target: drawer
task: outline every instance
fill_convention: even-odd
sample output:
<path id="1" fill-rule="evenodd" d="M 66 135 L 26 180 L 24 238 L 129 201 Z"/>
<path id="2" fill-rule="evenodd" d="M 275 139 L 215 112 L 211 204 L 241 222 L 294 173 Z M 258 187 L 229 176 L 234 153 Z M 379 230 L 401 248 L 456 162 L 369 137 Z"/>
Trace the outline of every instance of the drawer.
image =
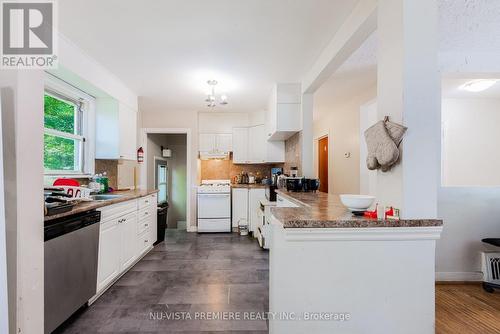
<path id="1" fill-rule="evenodd" d="M 156 206 L 157 202 L 157 195 L 156 193 L 154 194 L 139 198 L 138 201 L 138 205 L 139 209 L 142 209 L 151 205 Z"/>
<path id="2" fill-rule="evenodd" d="M 145 230 L 150 229 L 153 227 L 154 221 L 152 218 L 148 217 L 148 218 L 140 220 L 138 220 L 138 227 L 137 234 L 139 235 L 143 233 L 144 233 Z"/>
<path id="3" fill-rule="evenodd" d="M 108 206 L 103 207 L 98 209 L 101 213 L 101 223 L 105 222 L 130 213 L 137 211 L 137 200 L 136 199 L 128 201 L 119 203 Z"/>
<path id="4" fill-rule="evenodd" d="M 156 213 L 156 206 L 151 205 L 141 209 L 140 210 L 138 214 L 138 220 L 140 221 L 144 219 L 149 219 L 150 217 L 154 217 L 154 216 Z"/>
<path id="5" fill-rule="evenodd" d="M 138 236 L 137 242 L 138 250 L 138 254 L 143 254 L 146 250 L 148 248 L 153 244 L 153 239 L 151 233 L 151 229 L 149 228 L 142 233 Z"/>

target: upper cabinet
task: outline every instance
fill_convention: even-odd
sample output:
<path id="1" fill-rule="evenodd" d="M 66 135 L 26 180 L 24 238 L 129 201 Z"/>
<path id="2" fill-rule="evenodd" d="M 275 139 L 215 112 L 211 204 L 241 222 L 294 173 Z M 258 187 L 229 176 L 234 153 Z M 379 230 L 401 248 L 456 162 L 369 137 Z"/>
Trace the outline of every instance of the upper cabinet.
<path id="1" fill-rule="evenodd" d="M 207 154 L 224 154 L 233 151 L 233 138 L 232 134 L 199 134 L 199 152 Z"/>
<path id="2" fill-rule="evenodd" d="M 257 125 L 257 126 L 233 128 L 233 162 L 237 164 L 273 163 L 281 163 L 285 161 L 285 147 L 283 141 L 277 141 L 271 142 L 267 141 L 265 125 Z"/>
<path id="3" fill-rule="evenodd" d="M 113 98 L 98 98 L 96 102 L 96 159 L 116 159 L 135 160 L 137 147 L 137 112 Z"/>
<path id="4" fill-rule="evenodd" d="M 301 84 L 291 83 L 286 83 L 284 84 L 276 84 L 272 92 L 269 102 L 267 113 L 267 139 L 270 141 L 281 141 L 289 138 L 302 129 L 301 114 Z"/>

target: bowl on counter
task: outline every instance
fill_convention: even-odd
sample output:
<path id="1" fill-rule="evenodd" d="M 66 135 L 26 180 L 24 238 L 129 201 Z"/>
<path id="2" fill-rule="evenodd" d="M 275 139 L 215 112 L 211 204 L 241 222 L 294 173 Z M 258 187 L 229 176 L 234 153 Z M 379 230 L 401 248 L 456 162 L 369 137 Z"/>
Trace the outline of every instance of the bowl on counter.
<path id="1" fill-rule="evenodd" d="M 342 194 L 340 197 L 342 204 L 345 206 L 352 212 L 366 211 L 372 205 L 375 200 L 375 196 L 364 195 Z"/>

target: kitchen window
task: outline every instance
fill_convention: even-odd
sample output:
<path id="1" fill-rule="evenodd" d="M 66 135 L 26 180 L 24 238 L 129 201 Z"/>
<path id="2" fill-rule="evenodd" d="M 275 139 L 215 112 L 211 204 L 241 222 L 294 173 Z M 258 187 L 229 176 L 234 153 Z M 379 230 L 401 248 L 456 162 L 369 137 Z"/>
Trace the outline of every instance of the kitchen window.
<path id="1" fill-rule="evenodd" d="M 76 88 L 48 74 L 47 75 L 44 98 L 44 167 L 46 175 L 54 175 L 87 176 L 94 173 L 94 132 L 94 111 L 95 99 Z"/>

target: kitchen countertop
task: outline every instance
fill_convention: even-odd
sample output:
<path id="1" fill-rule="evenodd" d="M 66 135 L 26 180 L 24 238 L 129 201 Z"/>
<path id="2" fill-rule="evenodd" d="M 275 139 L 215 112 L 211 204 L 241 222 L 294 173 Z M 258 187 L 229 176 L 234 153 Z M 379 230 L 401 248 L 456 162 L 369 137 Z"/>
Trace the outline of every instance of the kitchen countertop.
<path id="1" fill-rule="evenodd" d="M 372 219 L 364 217 L 359 217 L 353 216 L 341 202 L 339 196 L 320 192 L 289 192 L 281 190 L 277 190 L 277 194 L 300 206 L 296 208 L 271 208 L 271 212 L 276 219 L 282 223 L 284 228 L 359 228 L 382 227 L 420 227 L 443 226 L 442 220 L 432 219 L 385 220 Z"/>
<path id="2" fill-rule="evenodd" d="M 122 195 L 123 197 L 102 201 L 84 201 L 79 203 L 75 205 L 71 211 L 44 217 L 45 222 L 55 219 L 79 213 L 107 206 L 114 204 L 131 200 L 138 198 L 147 196 L 158 192 L 158 190 L 129 190 L 125 191 L 116 191 L 106 194 L 115 195 Z"/>
<path id="3" fill-rule="evenodd" d="M 265 188 L 269 185 L 262 184 L 258 184 L 256 183 L 254 184 L 231 184 L 231 187 L 234 188 L 249 188 L 247 189 L 256 188 Z"/>

